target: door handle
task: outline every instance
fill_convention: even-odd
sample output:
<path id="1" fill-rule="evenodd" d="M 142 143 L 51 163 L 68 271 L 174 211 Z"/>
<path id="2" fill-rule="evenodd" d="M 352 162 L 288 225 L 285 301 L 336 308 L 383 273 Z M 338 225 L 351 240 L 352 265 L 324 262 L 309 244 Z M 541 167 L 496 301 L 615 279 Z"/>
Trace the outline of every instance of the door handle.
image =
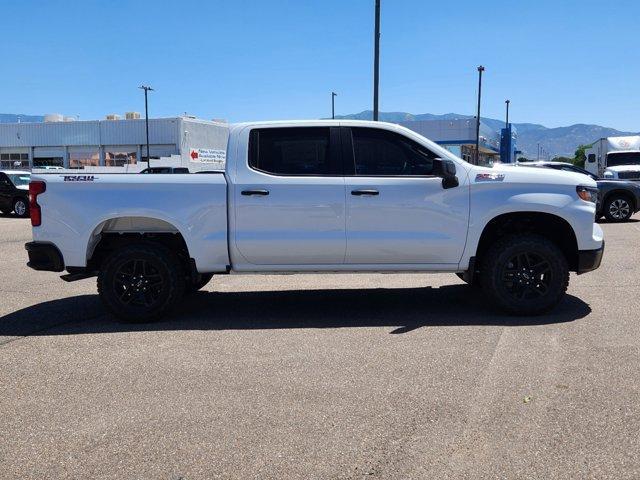
<path id="1" fill-rule="evenodd" d="M 365 189 L 361 190 L 355 190 L 351 191 L 351 194 L 355 196 L 364 196 L 362 195 L 371 196 L 375 196 L 379 195 L 379 191 L 374 189 Z"/>
<path id="2" fill-rule="evenodd" d="M 259 196 L 265 196 L 269 195 L 269 191 L 264 189 L 257 189 L 255 190 L 245 190 L 241 191 L 241 195 L 246 196 L 258 195 Z"/>

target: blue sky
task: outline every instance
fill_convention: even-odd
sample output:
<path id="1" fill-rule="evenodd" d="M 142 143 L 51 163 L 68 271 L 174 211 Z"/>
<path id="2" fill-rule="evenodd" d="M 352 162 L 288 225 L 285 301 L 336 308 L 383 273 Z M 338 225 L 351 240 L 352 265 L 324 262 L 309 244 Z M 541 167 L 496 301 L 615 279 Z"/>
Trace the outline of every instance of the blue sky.
<path id="1" fill-rule="evenodd" d="M 156 88 L 150 101 L 150 116 L 170 116 L 186 112 L 205 118 L 225 118 L 232 121 L 329 117 L 331 90 L 337 91 L 336 113 L 352 113 L 372 108 L 373 0 L 133 1 L 68 1 L 0 0 L 2 27 L 0 85 L 0 113 L 40 114 L 53 112 L 93 119 L 130 110 L 143 111 L 143 95 L 136 87 L 144 82 Z M 380 110 L 389 111 L 474 114 L 478 63 L 486 66 L 483 87 L 483 115 L 503 119 L 505 98 L 511 99 L 511 121 L 541 123 L 550 127 L 581 123 L 594 123 L 630 131 L 640 131 L 640 73 L 638 24 L 640 2 L 618 1 L 482 1 L 382 0 Z"/>

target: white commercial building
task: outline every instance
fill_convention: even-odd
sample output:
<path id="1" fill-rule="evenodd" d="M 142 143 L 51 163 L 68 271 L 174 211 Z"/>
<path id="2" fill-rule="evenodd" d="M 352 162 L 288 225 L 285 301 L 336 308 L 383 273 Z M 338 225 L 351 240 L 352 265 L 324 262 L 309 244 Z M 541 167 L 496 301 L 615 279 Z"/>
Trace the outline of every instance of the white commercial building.
<path id="1" fill-rule="evenodd" d="M 192 171 L 213 169 L 224 162 L 229 128 L 226 123 L 202 120 L 190 117 L 149 119 L 149 155 L 147 155 L 145 119 L 120 119 L 116 116 L 110 116 L 117 119 L 91 121 L 53 121 L 35 123 L 0 123 L 0 169 L 15 168 L 27 169 L 51 166 L 75 169 L 94 167 L 118 167 L 136 171 L 147 166 L 147 157 L 150 156 L 152 167 L 155 159 L 170 157 L 182 166 L 188 166 Z"/>

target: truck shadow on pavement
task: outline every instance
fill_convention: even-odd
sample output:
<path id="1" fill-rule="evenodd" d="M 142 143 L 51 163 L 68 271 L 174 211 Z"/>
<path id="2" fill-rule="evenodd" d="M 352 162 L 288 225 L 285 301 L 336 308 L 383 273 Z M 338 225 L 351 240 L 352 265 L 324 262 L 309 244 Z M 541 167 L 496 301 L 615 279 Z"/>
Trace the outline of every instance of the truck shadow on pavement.
<path id="1" fill-rule="evenodd" d="M 106 312 L 96 295 L 84 295 L 40 303 L 0 317 L 0 337 L 35 335 L 63 335 L 139 331 L 208 330 L 380 327 L 392 328 L 391 334 L 406 333 L 422 327 L 483 325 L 522 326 L 570 322 L 587 316 L 591 311 L 589 305 L 573 295 L 567 295 L 560 305 L 550 314 L 534 317 L 516 317 L 506 315 L 493 309 L 480 292 L 465 285 L 451 285 L 438 288 L 344 289 L 257 291 L 245 292 L 199 292 L 186 297 L 176 311 L 160 322 L 140 324 L 121 323 Z"/>

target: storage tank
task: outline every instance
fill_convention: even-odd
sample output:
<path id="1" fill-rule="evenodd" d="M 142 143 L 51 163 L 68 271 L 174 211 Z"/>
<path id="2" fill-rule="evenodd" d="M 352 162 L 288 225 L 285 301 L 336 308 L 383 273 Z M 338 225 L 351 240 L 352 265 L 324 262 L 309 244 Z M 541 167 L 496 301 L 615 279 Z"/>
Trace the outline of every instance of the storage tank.
<path id="1" fill-rule="evenodd" d="M 129 112 L 126 112 L 125 114 L 125 118 L 128 120 L 140 119 L 140 113 L 138 112 L 133 111 Z"/>
<path id="2" fill-rule="evenodd" d="M 64 119 L 63 115 L 58 113 L 53 113 L 49 114 L 44 115 L 44 122 L 50 123 L 51 122 L 62 122 Z"/>

